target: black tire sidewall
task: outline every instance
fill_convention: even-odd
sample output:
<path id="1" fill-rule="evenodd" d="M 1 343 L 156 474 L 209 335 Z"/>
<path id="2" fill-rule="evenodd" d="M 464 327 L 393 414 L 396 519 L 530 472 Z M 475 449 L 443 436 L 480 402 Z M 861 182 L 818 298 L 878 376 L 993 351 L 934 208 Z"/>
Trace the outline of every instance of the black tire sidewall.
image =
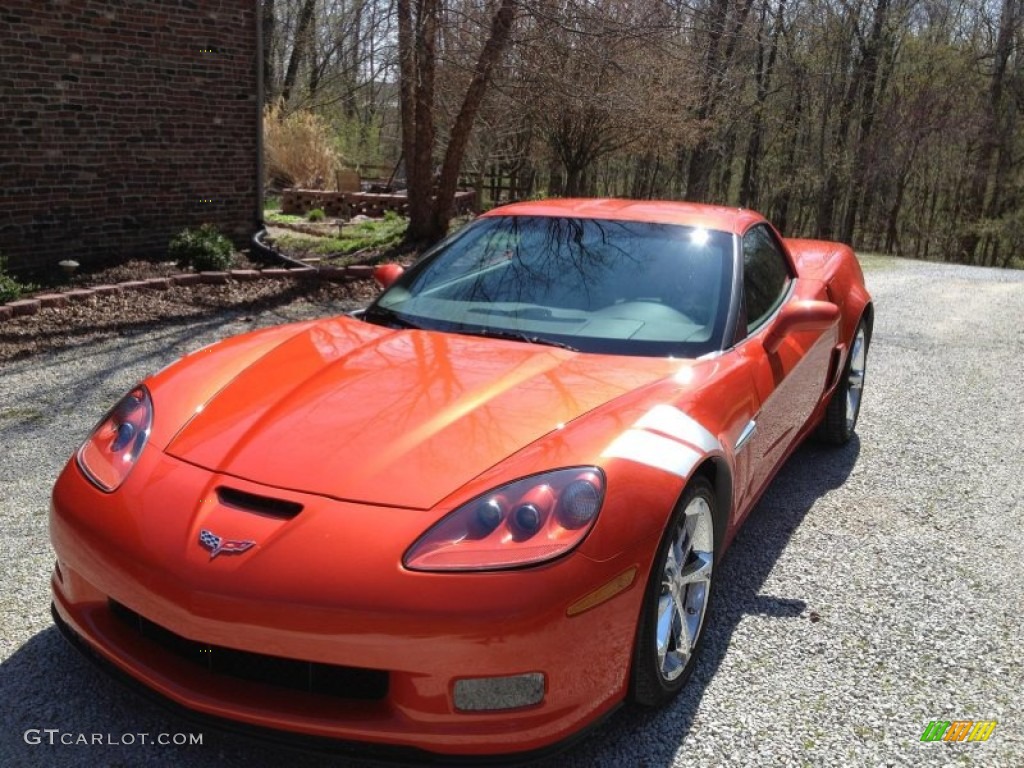
<path id="1" fill-rule="evenodd" d="M 713 486 L 705 476 L 699 476 L 691 479 L 676 506 L 660 543 L 648 578 L 640 614 L 634 652 L 630 691 L 630 700 L 642 706 L 656 707 L 667 703 L 682 689 L 692 674 L 704 642 L 714 596 L 721 537 L 721 528 Z M 661 674 L 657 656 L 656 627 L 662 575 L 670 546 L 683 522 L 686 508 L 697 495 L 703 496 L 709 504 L 714 528 L 714 556 L 704 616 L 694 648 L 682 672 L 675 680 L 667 681 Z"/>

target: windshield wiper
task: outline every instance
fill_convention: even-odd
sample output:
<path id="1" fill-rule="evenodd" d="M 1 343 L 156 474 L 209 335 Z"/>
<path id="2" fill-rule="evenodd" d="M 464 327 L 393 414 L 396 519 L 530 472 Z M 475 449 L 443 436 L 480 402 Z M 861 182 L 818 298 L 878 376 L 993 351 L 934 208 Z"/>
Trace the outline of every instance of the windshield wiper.
<path id="1" fill-rule="evenodd" d="M 575 352 L 580 351 L 572 346 L 555 340 L 521 332 L 486 328 L 484 329 L 471 329 L 453 331 L 461 334 L 518 341 L 555 347 Z M 394 328 L 424 330 L 422 327 L 410 321 L 395 311 L 385 307 L 373 306 L 365 311 L 361 319 Z"/>
<path id="2" fill-rule="evenodd" d="M 363 315 L 363 319 L 378 324 L 386 325 L 394 328 L 422 330 L 421 327 L 388 308 L 377 306 L 372 306 L 365 311 Z"/>
<path id="3" fill-rule="evenodd" d="M 522 332 L 494 329 L 486 328 L 488 329 L 460 330 L 454 332 L 461 334 L 518 341 L 555 347 L 575 352 L 580 350 L 567 344 L 559 341 Z"/>

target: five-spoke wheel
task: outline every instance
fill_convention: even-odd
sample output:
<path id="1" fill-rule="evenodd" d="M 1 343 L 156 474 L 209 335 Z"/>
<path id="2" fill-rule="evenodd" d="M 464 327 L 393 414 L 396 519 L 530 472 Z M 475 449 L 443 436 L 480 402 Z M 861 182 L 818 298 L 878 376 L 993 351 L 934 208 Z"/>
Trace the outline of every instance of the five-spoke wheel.
<path id="1" fill-rule="evenodd" d="M 637 703 L 654 706 L 664 703 L 678 691 L 692 672 L 702 637 L 711 596 L 716 547 L 715 497 L 711 484 L 703 475 L 691 480 L 675 512 L 658 551 L 645 594 L 633 665 L 632 697 Z"/>

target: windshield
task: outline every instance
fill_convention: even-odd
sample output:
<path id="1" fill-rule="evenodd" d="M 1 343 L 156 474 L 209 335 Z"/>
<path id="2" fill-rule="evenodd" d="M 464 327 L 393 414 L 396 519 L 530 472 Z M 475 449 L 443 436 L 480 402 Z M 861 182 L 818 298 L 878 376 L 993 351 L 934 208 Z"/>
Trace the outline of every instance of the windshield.
<path id="1" fill-rule="evenodd" d="M 582 351 L 617 354 L 695 356 L 721 348 L 732 282 L 733 238 L 729 233 L 661 223 L 534 216 L 498 216 L 479 219 L 410 269 L 366 311 L 365 319 L 382 324 L 513 338 L 565 346 Z"/>

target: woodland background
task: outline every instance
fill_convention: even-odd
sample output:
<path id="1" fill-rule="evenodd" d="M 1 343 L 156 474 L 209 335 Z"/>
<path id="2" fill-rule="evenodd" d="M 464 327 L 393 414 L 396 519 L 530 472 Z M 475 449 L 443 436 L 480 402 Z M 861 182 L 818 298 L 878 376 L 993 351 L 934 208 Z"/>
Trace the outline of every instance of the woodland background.
<path id="1" fill-rule="evenodd" d="M 459 183 L 478 187 L 487 201 L 573 194 L 692 200 L 751 207 L 767 215 L 786 235 L 843 240 L 859 248 L 913 257 L 1001 266 L 1024 266 L 1020 118 L 1024 83 L 1020 53 L 1024 0 L 317 0 L 261 0 L 266 125 L 279 134 L 267 149 L 320 156 L 307 175 L 279 173 L 276 182 L 330 185 L 331 162 L 385 177 L 401 162 L 410 188 L 410 240 L 430 241 L 442 235 L 451 216 L 448 194 Z"/>

